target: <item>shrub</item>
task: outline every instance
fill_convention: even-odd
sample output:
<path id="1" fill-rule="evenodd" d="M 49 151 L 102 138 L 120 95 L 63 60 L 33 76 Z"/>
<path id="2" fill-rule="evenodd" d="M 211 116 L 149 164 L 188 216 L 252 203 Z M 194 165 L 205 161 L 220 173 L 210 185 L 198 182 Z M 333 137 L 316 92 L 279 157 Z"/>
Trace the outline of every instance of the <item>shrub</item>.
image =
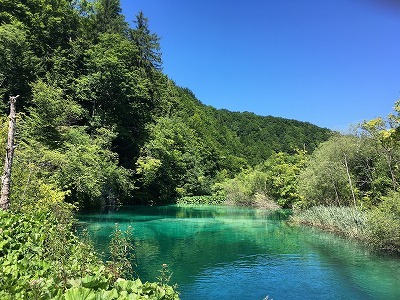
<path id="1" fill-rule="evenodd" d="M 101 268 L 101 263 L 91 248 L 80 242 L 78 238 L 72 234 L 71 229 L 72 223 L 59 223 L 50 213 L 28 214 L 0 212 L 0 285 L 2 289 L 0 296 L 1 300 L 8 295 L 15 299 L 49 299 L 58 295 L 60 291 L 67 287 L 67 282 L 69 278 L 79 277 L 86 274 L 98 272 Z"/>
<path id="2" fill-rule="evenodd" d="M 372 244 L 376 247 L 387 250 L 396 252 L 400 252 L 400 193 L 393 193 L 388 196 L 383 198 L 382 202 L 376 207 L 372 209 L 368 213 L 368 219 L 369 239 Z"/>

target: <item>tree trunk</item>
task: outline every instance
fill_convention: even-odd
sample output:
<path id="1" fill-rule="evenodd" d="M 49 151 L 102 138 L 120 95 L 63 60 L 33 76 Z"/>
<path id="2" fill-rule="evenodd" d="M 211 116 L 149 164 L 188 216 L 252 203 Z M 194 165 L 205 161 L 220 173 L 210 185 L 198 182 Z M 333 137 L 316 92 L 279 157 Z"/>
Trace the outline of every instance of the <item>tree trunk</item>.
<path id="1" fill-rule="evenodd" d="M 356 199 L 352 183 L 350 174 L 347 161 L 347 157 L 345 153 L 344 154 L 344 158 L 346 170 L 348 178 L 351 191 L 353 200 L 354 208 L 356 208 Z"/>
<path id="2" fill-rule="evenodd" d="M 11 176 L 11 172 L 13 159 L 14 149 L 15 149 L 14 142 L 14 138 L 16 123 L 16 107 L 15 109 L 16 99 L 20 96 L 19 95 L 15 96 L 10 96 L 10 108 L 9 123 L 7 143 L 6 154 L 4 165 L 4 172 L 1 178 L 2 182 L 1 190 L 0 203 L 0 209 L 5 210 L 9 208 L 10 203 L 9 198 L 10 192 Z"/>

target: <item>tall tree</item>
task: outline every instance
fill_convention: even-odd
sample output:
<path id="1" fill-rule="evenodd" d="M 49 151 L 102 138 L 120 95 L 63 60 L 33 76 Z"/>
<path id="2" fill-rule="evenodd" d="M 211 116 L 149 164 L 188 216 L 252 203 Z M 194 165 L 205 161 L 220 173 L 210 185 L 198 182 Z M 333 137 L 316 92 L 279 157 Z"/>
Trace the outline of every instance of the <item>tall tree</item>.
<path id="1" fill-rule="evenodd" d="M 6 112 L 8 100 L 8 95 L 14 95 L 18 93 L 25 95 L 22 100 L 26 100 L 28 97 L 30 88 L 29 84 L 34 79 L 34 64 L 38 61 L 30 49 L 27 34 L 23 24 L 19 22 L 15 22 L 11 24 L 4 24 L 0 26 L 0 94 L 1 100 L 0 109 Z"/>
<path id="2" fill-rule="evenodd" d="M 98 33 L 114 33 L 123 34 L 128 28 L 128 26 L 123 15 L 121 13 L 121 9 L 120 0 L 98 0 L 94 3 L 94 7 L 95 15 L 94 13 L 95 23 L 95 28 Z"/>
<path id="3" fill-rule="evenodd" d="M 139 51 L 138 62 L 140 67 L 153 68 L 157 70 L 161 70 L 162 61 L 161 57 L 160 46 L 160 38 L 156 33 L 151 33 L 148 24 L 148 18 L 145 17 L 141 10 L 136 16 L 136 20 L 134 21 L 136 25 L 135 29 L 130 29 L 129 33 L 129 37 L 136 45 Z"/>
<path id="4" fill-rule="evenodd" d="M 306 167 L 301 173 L 299 177 L 299 192 L 303 199 L 302 206 L 324 205 L 351 206 L 354 200 L 353 195 L 354 191 L 350 183 L 357 181 L 352 178 L 355 174 L 353 172 L 355 158 L 359 150 L 359 145 L 358 138 L 354 136 L 340 136 L 338 135 L 323 143 L 312 155 L 308 162 Z"/>
<path id="5" fill-rule="evenodd" d="M 398 173 L 400 157 L 399 156 L 399 118 L 393 115 L 389 115 L 388 121 L 381 118 L 380 117 L 363 123 L 362 127 L 365 131 L 372 139 L 375 143 L 376 147 L 375 148 L 379 154 L 385 158 L 387 166 L 388 172 L 389 170 L 393 190 L 396 190 L 398 183 Z M 400 103 L 396 103 L 396 108 L 400 110 Z"/>

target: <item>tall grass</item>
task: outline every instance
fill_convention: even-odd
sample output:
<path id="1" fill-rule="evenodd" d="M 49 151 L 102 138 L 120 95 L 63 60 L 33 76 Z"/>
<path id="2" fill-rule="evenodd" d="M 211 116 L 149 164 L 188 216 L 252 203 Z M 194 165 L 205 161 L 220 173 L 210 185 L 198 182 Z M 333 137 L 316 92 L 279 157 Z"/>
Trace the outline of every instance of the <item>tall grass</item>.
<path id="1" fill-rule="evenodd" d="M 374 248 L 400 254 L 400 194 L 396 194 L 389 197 L 385 198 L 379 206 L 372 209 L 364 211 L 349 207 L 319 206 L 312 207 L 304 210 L 295 211 L 291 218 L 292 222 L 321 228 L 321 229 L 337 233 L 350 238 L 354 238 L 362 241 Z"/>
<path id="2" fill-rule="evenodd" d="M 321 206 L 316 206 L 305 210 L 295 211 L 294 215 L 290 219 L 295 223 L 313 226 L 340 234 L 345 236 L 365 240 L 368 232 L 367 225 L 367 217 L 366 213 L 357 209 L 349 207 Z"/>

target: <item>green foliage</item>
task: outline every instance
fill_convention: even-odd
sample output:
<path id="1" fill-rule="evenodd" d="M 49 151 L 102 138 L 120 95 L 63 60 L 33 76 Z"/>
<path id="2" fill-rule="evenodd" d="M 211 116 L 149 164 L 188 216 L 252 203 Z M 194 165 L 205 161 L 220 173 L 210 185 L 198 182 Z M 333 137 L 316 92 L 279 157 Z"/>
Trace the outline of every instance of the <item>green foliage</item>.
<path id="1" fill-rule="evenodd" d="M 73 202 L 79 202 L 81 207 L 111 205 L 116 203 L 119 196 L 130 191 L 132 184 L 129 179 L 130 175 L 129 171 L 117 165 L 117 156 L 109 149 L 111 132 L 104 129 L 98 131 L 91 136 L 82 127 L 71 127 L 53 131 L 58 137 L 57 149 L 53 149 L 55 140 L 51 139 L 47 145 L 30 137 L 25 138 L 25 132 L 21 133 L 19 146 L 16 150 L 12 178 L 13 182 L 12 189 L 12 198 L 11 205 L 15 208 L 39 206 L 48 202 L 62 202 L 65 198 Z M 26 123 L 20 123 L 21 127 L 28 126 L 32 123 L 29 118 Z M 39 134 L 38 138 L 48 140 Z"/>
<path id="2" fill-rule="evenodd" d="M 291 155 L 282 152 L 272 155 L 264 164 L 260 166 L 261 170 L 266 173 L 265 186 L 265 192 L 269 197 L 275 201 L 281 206 L 285 208 L 292 207 L 297 202 L 301 200 L 301 197 L 298 192 L 298 180 L 300 172 L 304 169 L 306 158 L 306 153 L 303 151 L 298 151 Z"/>
<path id="3" fill-rule="evenodd" d="M 83 117 L 83 110 L 81 106 L 70 98 L 65 96 L 63 91 L 61 88 L 47 84 L 43 80 L 39 80 L 32 85 L 33 100 L 32 101 L 34 106 L 30 110 L 30 117 L 35 124 L 30 125 L 31 129 L 41 130 L 41 132 L 35 134 L 45 136 L 48 132 L 61 126 L 66 126 L 75 124 Z"/>
<path id="4" fill-rule="evenodd" d="M 352 199 L 351 190 L 345 164 L 347 159 L 349 167 L 352 172 L 356 156 L 360 148 L 360 143 L 358 138 L 353 136 L 334 136 L 329 141 L 322 143 L 320 147 L 314 152 L 308 161 L 305 170 L 300 174 L 299 183 L 299 192 L 302 198 L 301 206 L 306 207 L 317 205 L 351 205 Z M 352 181 L 357 181 L 353 176 Z"/>
<path id="5" fill-rule="evenodd" d="M 122 278 L 133 278 L 133 269 L 132 262 L 134 258 L 133 235 L 132 231 L 132 227 L 128 227 L 126 231 L 122 232 L 117 224 L 115 224 L 115 228 L 112 234 L 110 244 L 109 246 L 110 250 L 110 258 L 111 260 L 107 262 L 107 266 L 115 279 Z"/>
<path id="6" fill-rule="evenodd" d="M 333 137 L 318 148 L 307 162 L 307 166 L 300 176 L 299 189 L 302 199 L 298 206 L 309 207 L 309 209 L 298 213 L 295 218 L 300 222 L 333 230 L 349 236 L 354 236 L 366 241 L 377 248 L 396 252 L 400 251 L 400 198 L 398 194 L 400 154 L 399 131 L 400 120 L 399 116 L 400 108 L 400 101 L 395 104 L 395 114 L 390 114 L 387 119 L 379 118 L 364 122 L 354 135 Z M 357 200 L 353 204 L 351 200 L 351 187 Z M 343 207 L 319 207 L 319 205 L 334 205 Z M 362 213 L 355 206 L 365 208 Z M 354 206 L 352 208 L 342 206 Z"/>
<path id="7" fill-rule="evenodd" d="M 137 168 L 138 172 L 141 176 L 141 181 L 143 185 L 148 187 L 151 192 L 151 199 L 158 200 L 162 202 L 170 201 L 175 198 L 180 196 L 205 194 L 209 193 L 209 178 L 206 173 L 208 170 L 204 167 L 206 158 L 201 150 L 203 146 L 202 142 L 196 134 L 194 130 L 190 128 L 179 118 L 159 118 L 156 124 L 149 127 L 150 135 L 150 139 L 141 150 L 142 153 L 137 162 Z"/>
<path id="8" fill-rule="evenodd" d="M 389 194 L 387 197 L 384 197 L 381 203 L 376 207 L 375 207 L 368 212 L 368 225 L 370 242 L 376 247 L 387 250 L 400 252 L 400 194 L 397 192 Z"/>
<path id="9" fill-rule="evenodd" d="M 386 181 L 385 188 L 382 194 L 386 194 L 389 188 L 395 190 L 398 188 L 398 183 L 400 176 L 400 172 L 398 167 L 400 160 L 399 128 L 400 122 L 399 115 L 390 114 L 387 119 L 377 118 L 363 123 L 360 127 L 364 130 L 364 134 L 370 143 L 371 145 L 371 153 L 375 159 L 375 165 L 379 172 L 372 184 L 372 190 L 378 188 L 378 192 L 382 192 L 382 189 L 379 189 L 382 181 Z M 397 110 L 397 114 L 399 113 L 398 108 L 400 102 L 397 102 L 395 107 Z"/>
<path id="10" fill-rule="evenodd" d="M 27 37 L 28 33 L 20 22 L 16 21 L 10 24 L 0 24 L 0 93 L 1 101 L 0 108 L 3 112 L 8 107 L 7 105 L 10 96 L 22 95 L 22 100 L 18 101 L 26 102 L 30 81 L 34 78 L 33 74 L 34 64 L 38 61 L 30 49 Z"/>
<path id="11" fill-rule="evenodd" d="M 121 278 L 116 279 L 113 272 L 100 261 L 91 244 L 87 239 L 79 240 L 72 232 L 73 219 L 63 212 L 53 207 L 52 211 L 30 214 L 12 213 L 0 211 L 0 285 L 0 299 L 132 299 L 179 299 L 176 289 L 165 282 L 159 283 L 142 283 L 140 279 L 128 280 Z M 121 247 L 128 247 L 128 240 L 120 235 L 114 237 L 114 243 L 110 245 L 112 249 L 119 248 L 114 253 L 117 257 L 119 262 L 123 261 L 123 256 L 127 254 Z M 114 244 L 121 241 L 122 245 Z M 122 268 L 119 275 L 123 275 Z M 125 264 L 119 267 L 126 268 Z"/>
<path id="12" fill-rule="evenodd" d="M 129 30 L 129 37 L 136 45 L 139 51 L 139 57 L 138 66 L 144 67 L 148 70 L 156 69 L 157 70 L 161 70 L 161 63 L 162 65 L 159 40 L 161 39 L 155 33 L 151 33 L 148 27 L 148 19 L 144 15 L 141 10 L 136 16 L 136 28 Z"/>
<path id="13" fill-rule="evenodd" d="M 94 21 L 94 26 L 95 30 L 99 33 L 106 33 L 104 32 L 122 34 L 127 30 L 127 24 L 124 17 L 121 13 L 120 0 L 99 0 L 94 2 L 93 7 L 94 9 L 94 13 L 93 17 Z"/>
<path id="14" fill-rule="evenodd" d="M 331 135 L 331 131 L 325 128 L 320 128 L 309 123 L 269 116 L 265 117 L 259 116 L 249 112 L 240 113 L 238 112 L 230 112 L 226 110 L 213 110 L 212 113 L 219 120 L 220 124 L 225 126 L 239 137 L 240 143 L 240 147 L 236 154 L 247 158 L 250 164 L 254 166 L 263 162 L 272 154 L 276 152 L 294 153 L 296 149 L 303 149 L 310 153 L 322 142 L 328 139 Z"/>
<path id="15" fill-rule="evenodd" d="M 203 205 L 221 205 L 225 204 L 226 198 L 223 196 L 188 196 L 177 199 L 176 203 L 178 204 L 182 204 Z"/>
<path id="16" fill-rule="evenodd" d="M 108 286 L 107 281 L 100 282 L 96 279 L 94 280 L 90 278 L 83 278 L 82 281 L 82 285 L 73 286 L 67 290 L 62 299 L 69 300 L 87 300 L 91 299 L 110 300 L 130 300 L 143 299 L 166 300 L 172 300 L 179 299 L 179 294 L 175 291 L 173 287 L 165 285 L 166 286 L 160 286 L 155 283 L 142 283 L 140 279 L 132 280 L 118 279 L 113 286 Z M 85 279 L 85 284 L 83 281 Z"/>
<path id="17" fill-rule="evenodd" d="M 305 159 L 305 152 L 299 151 L 298 153 L 291 155 L 284 153 L 278 153 L 271 155 L 268 160 L 252 169 L 244 170 L 232 179 L 222 177 L 221 180 L 214 185 L 214 193 L 221 194 L 226 196 L 229 202 L 240 205 L 254 205 L 264 207 L 277 208 L 278 205 L 286 208 L 291 206 L 296 202 L 300 201 L 300 196 L 297 192 L 298 177 L 300 172 L 304 167 Z"/>
<path id="18" fill-rule="evenodd" d="M 3 295 L 13 295 L 17 299 L 27 298 L 34 299 L 33 295 L 40 295 L 35 299 L 49 299 L 56 296 L 59 290 L 66 286 L 66 279 L 101 270 L 101 265 L 93 251 L 79 241 L 71 232 L 71 221 L 65 220 L 57 221 L 51 213 L 31 214 L 17 214 L 1 212 L 0 223 L 1 233 L 0 258 L 0 283 Z"/>
<path id="19" fill-rule="evenodd" d="M 161 297 L 161 298 L 165 297 L 167 299 L 175 299 L 175 297 L 179 297 L 177 291 L 176 293 L 177 285 L 171 286 L 169 286 L 170 278 L 171 280 L 172 275 L 171 271 L 169 269 L 167 264 L 162 264 L 162 267 L 160 271 L 160 275 L 157 279 L 158 281 L 157 283 L 158 287 L 156 291 L 156 293 L 157 297 Z"/>
<path id="20" fill-rule="evenodd" d="M 397 130 L 398 122 L 396 115 L 389 115 L 388 120 L 380 118 L 363 123 L 355 134 L 344 136 L 335 136 L 323 143 L 312 155 L 308 161 L 306 169 L 302 172 L 299 182 L 299 192 L 303 199 L 301 205 L 306 208 L 315 205 L 355 205 L 351 195 L 353 191 L 358 206 L 371 207 L 378 205 L 383 197 L 392 190 L 396 190 L 398 186 L 400 155 L 400 147 Z"/>
<path id="21" fill-rule="evenodd" d="M 296 223 L 318 227 L 330 231 L 349 237 L 361 240 L 375 248 L 393 252 L 400 252 L 400 198 L 398 193 L 393 193 L 383 199 L 383 200 L 378 206 L 368 210 L 363 211 L 349 207 L 321 206 L 316 206 L 303 210 L 297 211 L 291 216 L 291 220 Z"/>
<path id="22" fill-rule="evenodd" d="M 255 204 L 255 195 L 258 193 L 263 193 L 264 195 L 265 189 L 266 176 L 263 172 L 256 170 L 244 170 L 244 171 L 235 176 L 235 178 L 231 179 L 226 179 L 225 181 L 214 184 L 214 192 L 218 195 L 222 195 L 226 197 L 228 203 L 239 205 L 248 205 L 250 206 Z"/>

